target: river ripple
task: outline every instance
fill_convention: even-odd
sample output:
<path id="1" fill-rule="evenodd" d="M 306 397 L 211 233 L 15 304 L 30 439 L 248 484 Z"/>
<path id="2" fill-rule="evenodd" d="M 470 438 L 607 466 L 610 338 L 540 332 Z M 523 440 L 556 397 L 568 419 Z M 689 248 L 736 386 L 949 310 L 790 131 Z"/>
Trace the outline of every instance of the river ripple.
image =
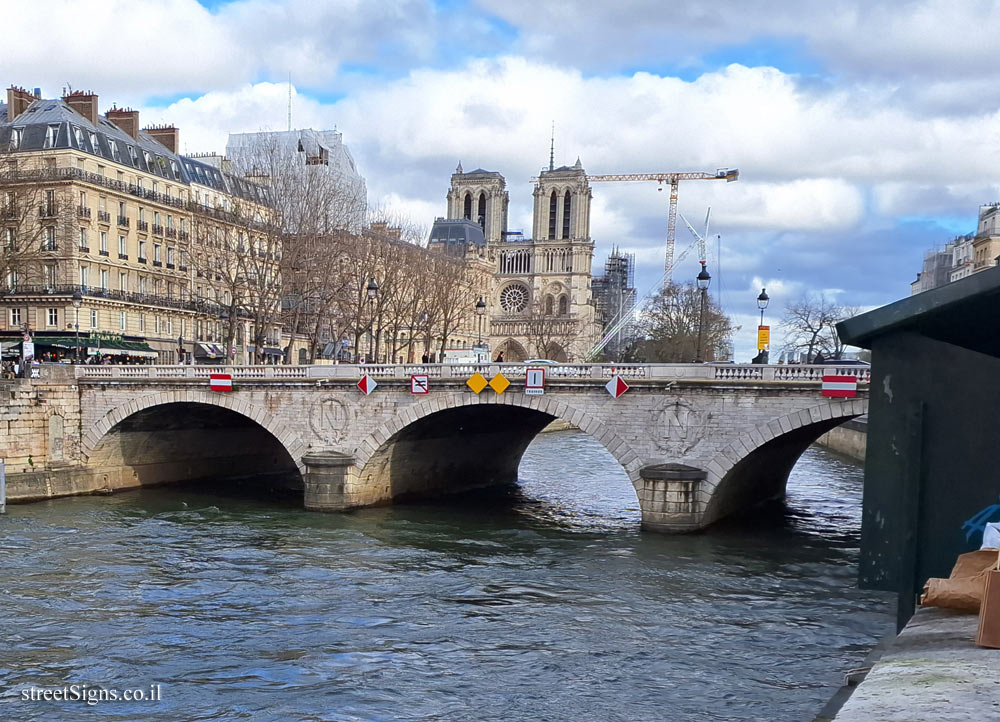
<path id="1" fill-rule="evenodd" d="M 0 718 L 24 720 L 629 720 L 810 720 L 852 666 L 893 626 L 887 596 L 859 591 L 856 586 L 862 470 L 825 451 L 810 448 L 793 471 L 787 504 L 752 522 L 728 523 L 705 534 L 670 536 L 639 532 L 638 502 L 623 472 L 603 449 L 580 432 L 545 433 L 527 450 L 518 491 L 467 496 L 448 504 L 373 509 L 346 515 L 305 513 L 294 502 L 175 487 L 10 507 L 0 526 Z M 61 687 L 72 682 L 126 689 L 160 683 L 163 699 L 154 703 L 23 702 L 20 695 L 31 686 Z"/>

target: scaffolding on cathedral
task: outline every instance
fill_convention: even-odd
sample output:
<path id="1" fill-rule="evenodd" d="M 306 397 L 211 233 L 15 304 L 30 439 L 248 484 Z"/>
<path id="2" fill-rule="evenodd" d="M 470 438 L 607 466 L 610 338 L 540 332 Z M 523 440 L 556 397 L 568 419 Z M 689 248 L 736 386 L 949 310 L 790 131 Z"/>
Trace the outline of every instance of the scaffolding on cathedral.
<path id="1" fill-rule="evenodd" d="M 592 282 L 592 291 L 595 304 L 600 314 L 603 332 L 607 332 L 617 325 L 613 336 L 603 350 L 607 359 L 620 360 L 635 340 L 636 330 L 634 309 L 637 299 L 634 277 L 635 267 L 635 258 L 633 253 L 626 253 L 614 246 L 605 263 L 603 276 L 594 278 Z M 629 319 L 625 324 L 619 324 L 623 319 Z"/>

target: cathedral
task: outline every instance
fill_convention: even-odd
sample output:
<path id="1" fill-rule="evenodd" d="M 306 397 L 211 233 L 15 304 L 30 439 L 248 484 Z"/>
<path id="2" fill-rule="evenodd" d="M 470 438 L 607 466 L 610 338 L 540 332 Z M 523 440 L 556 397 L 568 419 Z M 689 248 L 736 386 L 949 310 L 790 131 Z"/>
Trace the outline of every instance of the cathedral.
<path id="1" fill-rule="evenodd" d="M 520 231 L 507 231 L 509 198 L 504 177 L 499 172 L 477 169 L 466 173 L 459 163 L 447 195 L 447 217 L 436 219 L 430 238 L 430 248 L 488 263 L 492 281 L 487 306 L 489 351 L 494 359 L 501 352 L 505 361 L 512 362 L 541 357 L 561 362 L 581 361 L 599 340 L 601 327 L 592 297 L 591 277 L 594 243 L 590 236 L 591 189 L 579 159 L 573 166 L 552 167 L 541 172 L 534 186 L 532 237 L 526 239 Z"/>

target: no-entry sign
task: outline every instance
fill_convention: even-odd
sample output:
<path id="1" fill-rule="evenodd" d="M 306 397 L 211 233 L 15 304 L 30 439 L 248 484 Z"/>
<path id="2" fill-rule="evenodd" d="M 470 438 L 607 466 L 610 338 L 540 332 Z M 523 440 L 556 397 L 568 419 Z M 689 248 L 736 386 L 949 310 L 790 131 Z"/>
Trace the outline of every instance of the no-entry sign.
<path id="1" fill-rule="evenodd" d="M 823 397 L 844 398 L 851 398 L 857 396 L 857 377 L 853 376 L 833 375 L 826 375 L 822 377 L 822 387 L 821 394 Z"/>
<path id="2" fill-rule="evenodd" d="M 227 392 L 232 391 L 232 375 L 227 373 L 221 373 L 217 374 L 210 374 L 209 380 L 210 382 L 210 390 L 214 391 Z"/>

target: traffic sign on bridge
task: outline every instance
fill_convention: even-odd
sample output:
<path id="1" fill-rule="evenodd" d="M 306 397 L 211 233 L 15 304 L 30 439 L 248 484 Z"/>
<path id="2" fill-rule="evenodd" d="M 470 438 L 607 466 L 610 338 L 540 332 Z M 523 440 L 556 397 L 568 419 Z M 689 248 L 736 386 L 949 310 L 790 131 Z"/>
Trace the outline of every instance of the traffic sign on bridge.
<path id="1" fill-rule="evenodd" d="M 605 389 L 616 399 L 625 393 L 630 387 L 619 375 L 614 375 L 609 382 L 605 385 Z"/>
<path id="2" fill-rule="evenodd" d="M 362 393 L 367 396 L 378 386 L 377 382 L 369 375 L 365 374 L 358 382 L 357 386 Z"/>

